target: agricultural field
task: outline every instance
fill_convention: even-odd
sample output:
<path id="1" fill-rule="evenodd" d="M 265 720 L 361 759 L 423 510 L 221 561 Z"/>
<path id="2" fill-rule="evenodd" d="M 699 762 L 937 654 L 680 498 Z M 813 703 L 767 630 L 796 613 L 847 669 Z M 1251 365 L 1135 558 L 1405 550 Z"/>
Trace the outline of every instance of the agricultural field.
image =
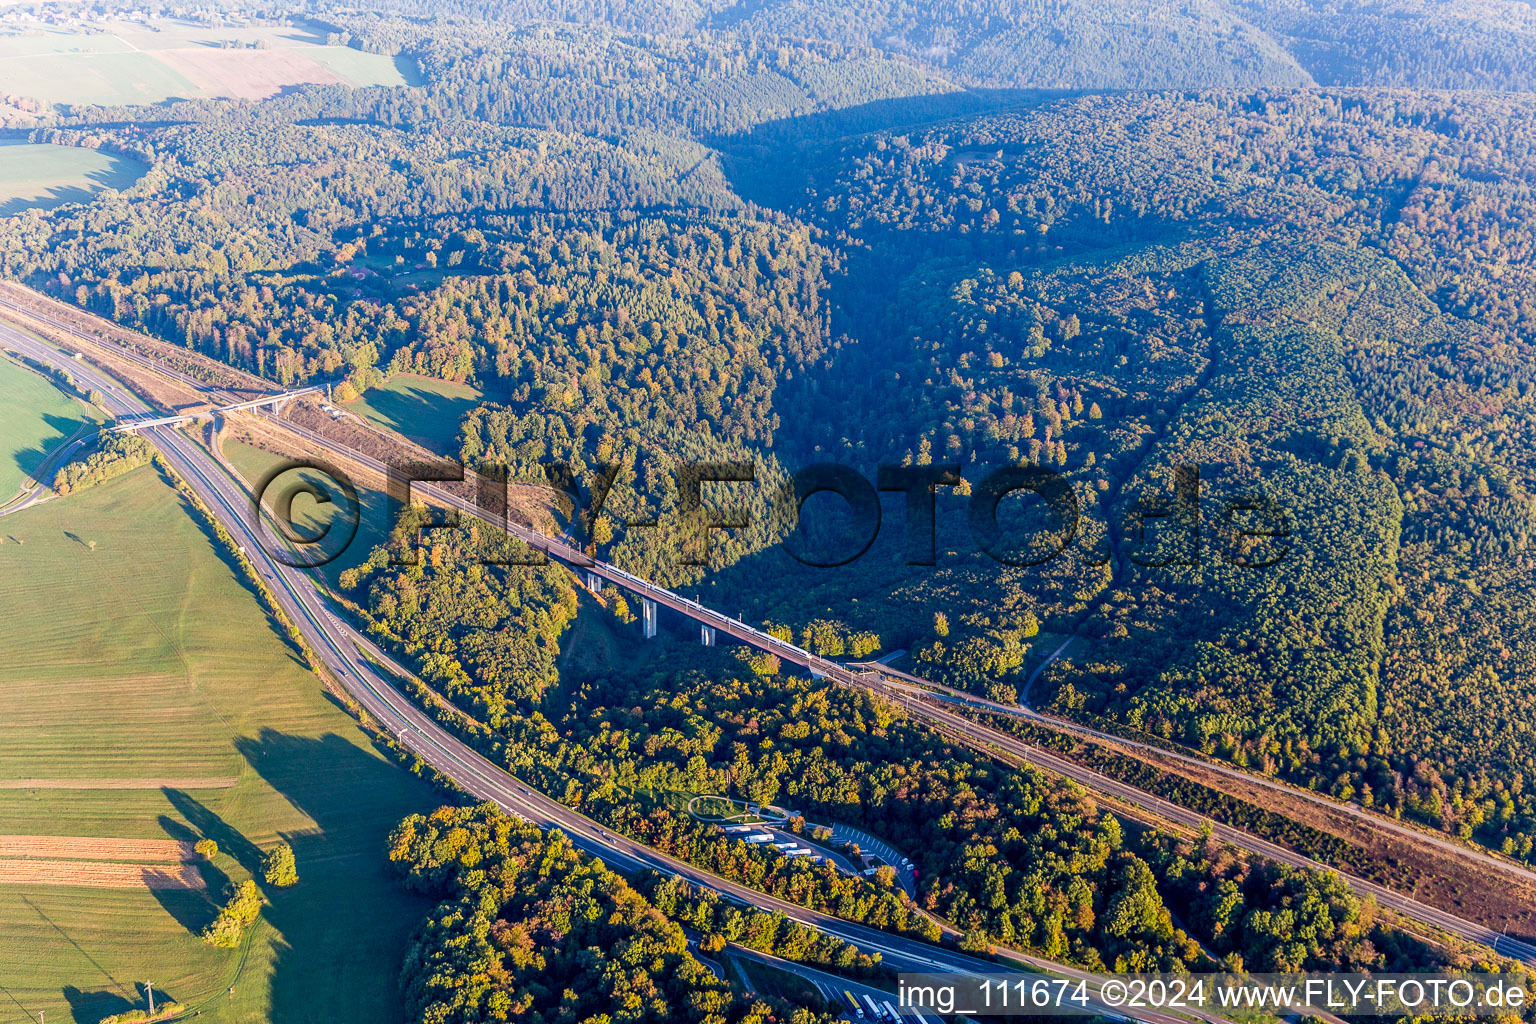
<path id="1" fill-rule="evenodd" d="M 57 447 L 83 426 L 88 415 L 80 403 L 64 394 L 41 376 L 7 359 L 0 358 L 0 391 L 7 399 L 0 407 L 0 504 L 8 501 L 18 493 L 26 483 L 29 475 Z"/>
<path id="2" fill-rule="evenodd" d="M 406 85 L 408 72 L 391 57 L 324 45 L 325 38 L 303 27 L 205 27 L 168 19 L 148 24 L 109 22 L 99 24 L 99 31 L 36 25 L 0 37 L 0 92 L 63 104 L 113 104 L 154 103 L 173 98 L 227 97 L 261 99 L 298 84 Z"/>
<path id="3" fill-rule="evenodd" d="M 417 68 L 408 58 L 400 57 L 392 59 L 348 47 L 334 46 L 306 47 L 303 52 L 306 57 L 323 65 L 353 87 L 380 86 L 420 85 L 422 80 Z"/>
<path id="4" fill-rule="evenodd" d="M 191 98 L 200 95 L 196 86 L 168 65 L 145 53 L 88 51 L 54 53 L 5 59 L 0 64 L 0 91 L 53 104 L 148 104 L 171 98 Z"/>
<path id="5" fill-rule="evenodd" d="M 30 208 L 49 209 L 69 202 L 85 202 L 106 188 L 121 189 L 131 186 L 146 169 L 136 161 L 100 150 L 44 144 L 0 144 L 0 216 L 8 216 Z"/>
<path id="6" fill-rule="evenodd" d="M 471 386 L 406 374 L 394 376 L 387 384 L 369 390 L 362 398 L 345 406 L 348 411 L 386 429 L 398 432 L 438 454 L 456 454 L 459 448 L 458 439 L 461 419 L 480 402 L 481 393 Z"/>
<path id="7" fill-rule="evenodd" d="M 151 980 L 159 997 L 198 1007 L 208 1022 L 308 1019 L 355 1022 L 400 1020 L 395 981 L 407 939 L 424 908 L 402 893 L 381 855 L 386 834 L 403 815 L 435 806 L 441 795 L 384 759 L 326 694 L 158 470 L 148 466 L 114 481 L 0 520 L 0 863 L 0 1012 L 0 1022 L 91 1020 L 143 1004 L 142 981 Z M 263 850 L 285 838 L 296 851 L 300 882 L 266 894 L 271 901 L 241 950 L 218 950 L 198 938 L 225 883 L 251 877 Z M 211 864 L 184 864 L 184 842 L 214 838 L 220 851 Z"/>

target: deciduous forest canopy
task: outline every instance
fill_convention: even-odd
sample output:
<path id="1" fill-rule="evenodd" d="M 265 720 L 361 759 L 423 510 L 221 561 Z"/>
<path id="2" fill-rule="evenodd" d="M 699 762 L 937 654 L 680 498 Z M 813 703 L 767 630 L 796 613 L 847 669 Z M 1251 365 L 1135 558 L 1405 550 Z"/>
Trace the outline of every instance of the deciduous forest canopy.
<path id="1" fill-rule="evenodd" d="M 1200 0 L 1180 5 L 1100 0 L 537 2 L 388 0 L 368 10 L 317 2 L 307 23 L 332 46 L 393 57 L 409 86 L 290 85 L 271 97 L 100 107 L 0 96 L 7 130 L 32 142 L 109 151 L 147 168 L 131 186 L 0 219 L 0 271 L 49 295 L 286 386 L 331 381 L 345 399 L 406 373 L 474 385 L 481 399 L 458 423 L 458 456 L 527 477 L 561 461 L 586 485 L 621 467 L 602 514 L 572 528 L 595 553 L 839 659 L 903 650 L 912 672 L 972 691 L 1192 749 L 1532 860 L 1536 823 L 1536 123 L 1536 13 L 1511 2 Z M 1223 962 L 1262 970 L 1402 968 L 1446 962 L 1328 876 L 1279 868 L 1221 846 L 1132 829 L 1058 780 L 956 747 L 874 699 L 789 675 L 769 656 L 715 651 L 593 667 L 569 656 L 586 600 L 567 571 L 480 565 L 481 535 L 435 533 L 424 559 L 403 565 L 421 510 L 339 584 L 361 620 L 456 709 L 442 713 L 508 767 L 614 830 L 803 906 L 921 937 L 948 922 L 975 943 L 1006 942 L 1099 969 L 1177 970 Z M 644 1004 L 624 1018 L 767 1023 L 793 1011 L 748 999 L 699 965 L 677 925 L 829 967 L 873 973 L 869 959 L 658 878 L 626 884 L 561 844 L 481 808 L 446 810 L 401 824 L 388 853 L 415 886 L 441 899 L 411 954 L 407 999 L 420 1020 L 583 1019 L 602 1002 L 628 949 L 647 960 Z M 956 465 L 966 482 L 938 493 L 936 565 L 911 565 L 894 496 L 876 545 L 851 565 L 818 570 L 789 558 L 771 500 L 794 471 L 820 461 L 855 467 Z M 912 851 L 922 870 L 916 893 L 735 845 L 681 810 L 676 793 L 791 803 L 813 820 L 843 820 Z M 1025 461 L 1068 482 L 1083 517 L 1064 552 L 1038 565 L 1006 565 L 978 550 L 966 530 L 966 496 L 989 471 Z M 752 461 L 758 482 L 737 494 L 753 525 L 714 535 L 708 567 L 673 558 L 685 462 Z M 285 21 L 281 7 L 155 9 L 210 25 Z M 144 457 L 130 445 L 69 473 L 60 489 L 81 489 Z M 50 3 L 7 6 L 0 37 L 56 10 Z M 589 629 L 620 630 L 633 611 L 610 597 Z M 1199 498 L 1176 490 L 1179 466 L 1199 467 Z M 802 529 L 837 543 L 835 512 Z M 1027 529 L 1039 511 L 1007 505 L 1004 520 Z M 607 951 L 595 959 L 560 945 L 569 936 Z M 1070 636 L 1070 650 L 1030 682 L 1034 669 Z"/>

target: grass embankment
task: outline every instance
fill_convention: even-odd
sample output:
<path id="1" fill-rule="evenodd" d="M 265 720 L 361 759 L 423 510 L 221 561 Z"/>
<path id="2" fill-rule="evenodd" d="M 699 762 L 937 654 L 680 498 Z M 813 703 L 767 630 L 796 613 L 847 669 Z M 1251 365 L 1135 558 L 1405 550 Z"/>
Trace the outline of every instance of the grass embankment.
<path id="1" fill-rule="evenodd" d="M 304 531 L 306 536 L 326 538 L 318 549 L 336 557 L 319 568 L 324 578 L 333 587 L 340 573 L 367 560 L 373 549 L 386 539 L 389 531 L 387 499 L 380 491 L 358 487 L 359 521 L 356 533 L 350 535 L 343 517 L 346 507 L 342 494 L 322 475 L 309 470 L 296 469 L 273 480 L 275 489 L 268 494 L 274 496 L 301 480 L 309 483 L 332 498 L 327 505 L 306 494 L 296 494 L 290 509 L 296 529 Z M 224 457 L 249 486 L 256 487 L 273 472 L 292 463 L 287 457 L 239 442 L 226 441 L 220 446 Z M 309 558 L 309 549 L 304 548 L 304 557 Z"/>
<path id="2" fill-rule="evenodd" d="M 481 401 L 481 393 L 471 386 L 411 375 L 403 374 L 393 378 L 386 384 L 369 390 L 362 398 L 345 405 L 346 410 L 380 427 L 397 432 L 438 454 L 453 455 L 459 451 L 458 435 L 461 418 Z"/>
<path id="3" fill-rule="evenodd" d="M 766 995 L 788 1000 L 796 1004 L 815 1007 L 827 1005 L 828 999 L 818 987 L 800 976 L 748 957 L 725 954 L 720 959 L 730 966 L 733 974 L 738 971 L 748 979 L 753 990 Z"/>
<path id="4" fill-rule="evenodd" d="M 381 855 L 387 830 L 403 815 L 437 805 L 441 795 L 380 757 L 279 635 L 243 579 L 153 467 L 145 467 L 106 485 L 7 517 L 0 531 L 0 835 L 55 835 L 133 840 L 214 838 L 221 850 L 208 872 L 210 892 L 0 884 L 0 1022 L 48 1019 L 91 1021 L 142 1003 L 142 980 L 213 1022 L 297 1019 L 370 1022 L 398 1020 L 397 974 L 406 939 L 425 908 L 403 894 Z M 213 900 L 224 881 L 252 877 L 261 852 L 283 838 L 294 845 L 301 880 L 295 887 L 267 892 L 272 901 L 241 951 L 218 951 L 195 935 L 217 912 Z"/>
<path id="5" fill-rule="evenodd" d="M 7 502 L 19 492 L 30 476 L 50 453 L 83 426 L 88 419 L 86 408 L 36 373 L 5 358 L 0 358 L 0 393 L 5 399 L 0 405 L 0 504 Z"/>

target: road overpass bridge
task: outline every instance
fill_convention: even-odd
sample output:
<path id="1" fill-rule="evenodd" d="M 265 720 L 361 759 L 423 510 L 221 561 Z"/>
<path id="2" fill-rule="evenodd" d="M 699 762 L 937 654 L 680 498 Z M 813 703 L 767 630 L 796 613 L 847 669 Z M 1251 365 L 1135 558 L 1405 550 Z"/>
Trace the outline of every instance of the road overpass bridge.
<path id="1" fill-rule="evenodd" d="M 280 411 L 290 400 L 308 394 L 323 392 L 329 395 L 329 385 L 317 385 L 268 395 L 221 407 L 211 406 L 161 417 L 123 421 L 108 428 L 108 432 L 121 433 L 133 432 L 161 426 L 173 425 L 198 420 L 206 420 L 218 415 L 267 407 L 272 407 Z"/>

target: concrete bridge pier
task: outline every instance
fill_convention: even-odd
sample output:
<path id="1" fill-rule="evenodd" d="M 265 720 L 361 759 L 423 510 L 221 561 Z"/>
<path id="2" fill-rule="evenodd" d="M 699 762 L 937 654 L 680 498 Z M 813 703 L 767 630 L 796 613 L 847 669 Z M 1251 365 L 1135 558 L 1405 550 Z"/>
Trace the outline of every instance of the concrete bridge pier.
<path id="1" fill-rule="evenodd" d="M 585 586 L 594 594 L 601 593 L 605 580 L 594 572 L 588 571 L 585 574 Z"/>
<path id="2" fill-rule="evenodd" d="M 643 636 L 647 639 L 654 638 L 657 634 L 657 624 L 658 608 L 656 603 L 649 599 L 642 597 L 642 616 Z"/>
<path id="3" fill-rule="evenodd" d="M 704 647 L 712 647 L 716 645 L 716 628 L 707 625 L 701 624 L 700 628 L 701 642 Z"/>

